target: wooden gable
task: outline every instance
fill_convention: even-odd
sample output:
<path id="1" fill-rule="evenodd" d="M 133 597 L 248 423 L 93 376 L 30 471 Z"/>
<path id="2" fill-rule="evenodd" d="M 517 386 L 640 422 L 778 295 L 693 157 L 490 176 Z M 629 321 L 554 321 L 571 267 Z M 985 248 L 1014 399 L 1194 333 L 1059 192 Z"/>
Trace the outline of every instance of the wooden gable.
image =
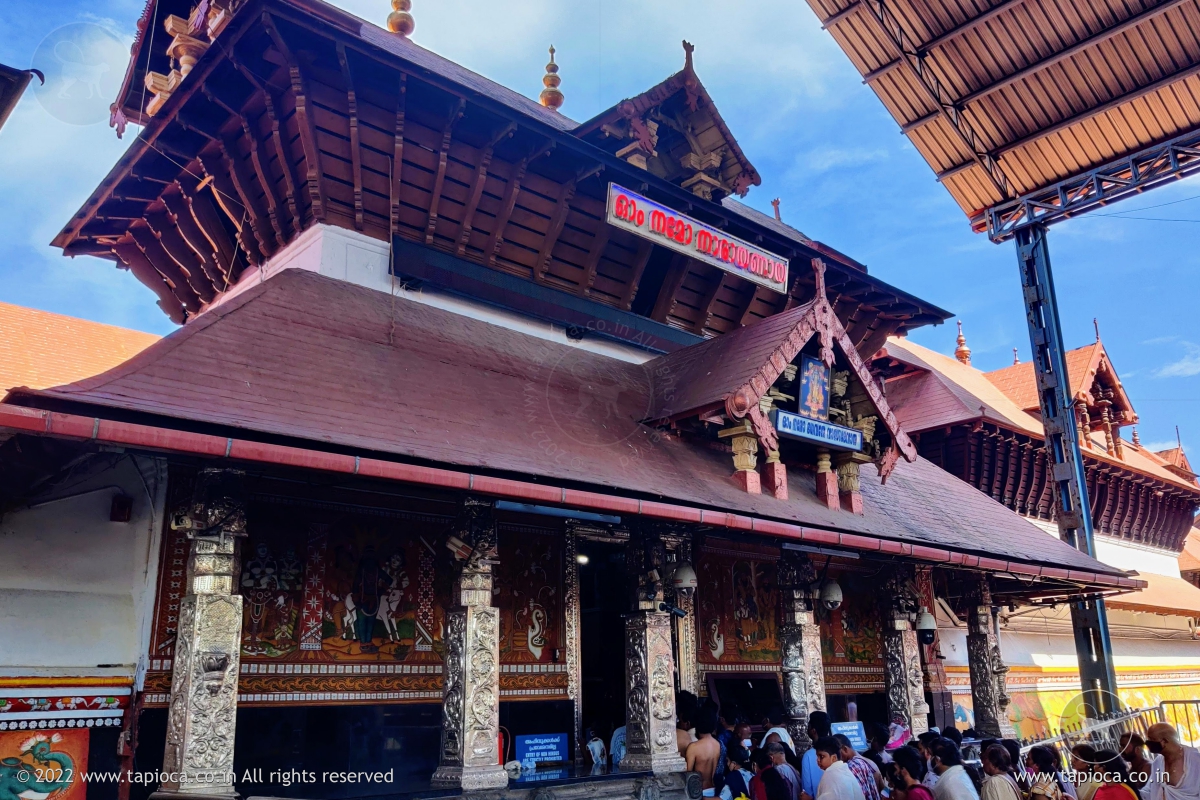
<path id="1" fill-rule="evenodd" d="M 576 135 L 657 176 L 678 185 L 707 200 L 718 200 L 731 195 L 745 196 L 751 185 L 761 184 L 761 178 L 741 149 L 694 70 L 691 45 L 685 41 L 685 68 L 649 90 L 620 103 L 577 128 Z"/>

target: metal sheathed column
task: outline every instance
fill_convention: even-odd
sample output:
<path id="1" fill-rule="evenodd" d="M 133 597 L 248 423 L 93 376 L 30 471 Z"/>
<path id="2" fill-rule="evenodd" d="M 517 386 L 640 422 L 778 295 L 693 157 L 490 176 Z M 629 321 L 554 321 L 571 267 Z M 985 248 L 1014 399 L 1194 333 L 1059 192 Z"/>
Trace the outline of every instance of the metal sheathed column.
<path id="1" fill-rule="evenodd" d="M 1077 434 L 1045 227 L 1032 225 L 1016 231 L 1016 243 L 1047 452 L 1053 480 L 1057 522 L 1062 540 L 1083 552 L 1095 557 L 1092 523 L 1082 457 Z M 1103 598 L 1075 601 L 1070 607 L 1080 673 L 1088 714 L 1095 715 L 1115 711 L 1116 685 L 1105 606 Z"/>

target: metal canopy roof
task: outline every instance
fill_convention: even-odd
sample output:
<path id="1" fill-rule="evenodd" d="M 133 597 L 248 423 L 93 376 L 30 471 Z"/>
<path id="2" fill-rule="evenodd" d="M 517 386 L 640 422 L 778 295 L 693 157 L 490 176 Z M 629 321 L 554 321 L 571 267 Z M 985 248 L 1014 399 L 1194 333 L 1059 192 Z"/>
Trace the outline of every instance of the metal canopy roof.
<path id="1" fill-rule="evenodd" d="M 994 240 L 1009 238 L 1015 228 L 1033 221 L 1048 224 L 1200 169 L 1200 5 L 1194 0 L 955 0 L 808 0 L 810 5 L 977 229 L 987 229 Z"/>

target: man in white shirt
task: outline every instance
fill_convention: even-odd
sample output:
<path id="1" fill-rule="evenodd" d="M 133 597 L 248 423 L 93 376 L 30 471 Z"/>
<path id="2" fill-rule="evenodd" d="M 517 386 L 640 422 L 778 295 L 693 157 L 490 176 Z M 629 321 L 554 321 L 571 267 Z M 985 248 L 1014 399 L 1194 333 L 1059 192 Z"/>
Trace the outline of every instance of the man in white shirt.
<path id="1" fill-rule="evenodd" d="M 970 776 L 962 766 L 961 755 L 957 745 L 953 741 L 939 737 L 931 746 L 933 767 L 938 776 L 938 780 L 932 791 L 936 800 L 979 800 L 979 795 Z"/>
<path id="2" fill-rule="evenodd" d="M 766 721 L 769 725 L 769 729 L 765 733 L 762 740 L 762 747 L 777 741 L 787 745 L 794 753 L 795 747 L 792 737 L 784 725 L 785 716 L 782 708 L 774 706 L 769 713 Z"/>
<path id="3" fill-rule="evenodd" d="M 832 737 L 822 737 L 814 743 L 813 749 L 816 753 L 818 766 L 823 770 L 815 800 L 865 800 L 861 786 L 847 765 L 839 759 L 840 743 Z"/>
<path id="4" fill-rule="evenodd" d="M 1200 800 L 1200 750 L 1180 744 L 1177 730 L 1168 723 L 1157 723 L 1149 728 L 1146 735 L 1146 746 L 1153 755 L 1151 761 L 1153 768 L 1150 778 L 1143 790 L 1144 800 Z"/>

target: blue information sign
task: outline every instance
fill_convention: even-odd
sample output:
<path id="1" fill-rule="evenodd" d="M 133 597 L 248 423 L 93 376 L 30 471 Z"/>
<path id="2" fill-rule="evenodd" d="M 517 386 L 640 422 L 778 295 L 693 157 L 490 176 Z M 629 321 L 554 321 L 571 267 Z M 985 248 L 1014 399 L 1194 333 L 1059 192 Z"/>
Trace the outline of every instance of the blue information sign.
<path id="1" fill-rule="evenodd" d="M 835 735 L 840 734 L 845 735 L 850 741 L 853 748 L 857 751 L 865 751 L 870 747 L 865 734 L 864 725 L 860 720 L 856 722 L 842 722 L 832 723 L 831 728 L 831 733 Z"/>
<path id="2" fill-rule="evenodd" d="M 863 433 L 858 430 L 816 419 L 810 419 L 797 414 L 780 410 L 776 410 L 772 412 L 776 429 L 778 434 L 827 446 L 833 449 L 859 451 L 863 446 Z"/>
<path id="3" fill-rule="evenodd" d="M 520 762 L 523 768 L 531 768 L 543 763 L 560 763 L 568 761 L 568 735 L 564 733 L 552 733 L 553 734 L 518 735 L 515 740 L 516 750 L 516 760 Z"/>

